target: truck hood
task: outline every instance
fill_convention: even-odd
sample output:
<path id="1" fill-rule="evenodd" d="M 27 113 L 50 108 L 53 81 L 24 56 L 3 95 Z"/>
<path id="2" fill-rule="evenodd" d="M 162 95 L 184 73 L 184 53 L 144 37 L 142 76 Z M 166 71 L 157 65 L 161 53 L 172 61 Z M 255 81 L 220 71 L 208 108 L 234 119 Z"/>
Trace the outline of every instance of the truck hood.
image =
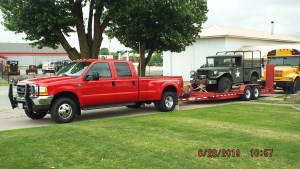
<path id="1" fill-rule="evenodd" d="M 36 84 L 46 86 L 51 85 L 53 83 L 57 84 L 60 83 L 68 83 L 72 80 L 76 78 L 68 76 L 48 76 L 50 77 L 46 77 L 36 78 L 28 79 L 18 82 L 21 84 Z"/>

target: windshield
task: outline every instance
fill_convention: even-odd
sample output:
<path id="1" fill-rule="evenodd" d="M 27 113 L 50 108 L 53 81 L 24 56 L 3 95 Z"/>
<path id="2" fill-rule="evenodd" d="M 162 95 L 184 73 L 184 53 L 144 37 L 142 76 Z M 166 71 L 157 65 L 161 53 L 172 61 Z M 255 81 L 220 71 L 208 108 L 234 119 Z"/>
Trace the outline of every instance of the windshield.
<path id="1" fill-rule="evenodd" d="M 219 57 L 211 58 L 213 57 L 208 57 L 207 60 L 207 66 L 210 67 L 227 67 L 236 66 L 240 66 L 241 62 L 241 58 L 239 57 L 232 58 L 224 57 Z"/>
<path id="2" fill-rule="evenodd" d="M 59 76 L 66 76 L 77 77 L 81 76 L 91 63 L 92 62 L 71 62 L 71 63 L 62 68 L 56 75 Z"/>
<path id="3" fill-rule="evenodd" d="M 294 57 L 289 56 L 287 57 L 268 57 L 268 64 L 274 64 L 276 66 L 298 66 L 300 63 L 300 56 L 292 56 Z"/>

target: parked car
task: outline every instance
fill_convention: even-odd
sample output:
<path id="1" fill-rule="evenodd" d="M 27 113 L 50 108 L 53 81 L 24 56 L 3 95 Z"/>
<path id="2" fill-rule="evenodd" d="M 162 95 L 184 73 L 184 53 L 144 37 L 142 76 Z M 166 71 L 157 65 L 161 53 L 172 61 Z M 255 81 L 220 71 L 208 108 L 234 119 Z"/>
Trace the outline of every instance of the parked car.
<path id="1" fill-rule="evenodd" d="M 24 109 L 27 116 L 33 119 L 40 119 L 49 113 L 54 121 L 58 123 L 64 123 L 71 122 L 76 116 L 81 114 L 81 110 L 85 110 L 117 106 L 126 106 L 130 108 L 138 108 L 143 103 L 149 103 L 153 102 L 157 110 L 166 112 L 174 109 L 178 101 L 178 97 L 182 95 L 183 81 L 181 76 L 155 77 L 138 77 L 135 69 L 133 63 L 129 61 L 111 60 L 98 60 L 81 60 L 73 62 L 64 67 L 54 76 L 30 79 L 18 82 L 16 89 L 17 93 L 13 93 L 13 85 L 11 84 L 9 90 L 9 98 L 13 108 L 19 107 Z"/>
<path id="2" fill-rule="evenodd" d="M 28 73 L 32 73 L 32 72 L 36 74 L 38 74 L 38 70 L 36 65 L 29 65 L 27 69 L 26 70 L 26 75 L 28 75 Z"/>

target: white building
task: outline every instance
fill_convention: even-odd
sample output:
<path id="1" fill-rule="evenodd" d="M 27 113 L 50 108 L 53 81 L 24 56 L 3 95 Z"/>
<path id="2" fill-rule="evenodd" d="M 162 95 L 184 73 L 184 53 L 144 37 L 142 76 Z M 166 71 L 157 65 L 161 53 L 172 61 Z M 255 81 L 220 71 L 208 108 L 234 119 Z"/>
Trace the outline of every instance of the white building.
<path id="1" fill-rule="evenodd" d="M 215 55 L 218 51 L 239 50 L 251 50 L 249 49 L 256 50 L 261 48 L 258 46 L 270 46 L 271 50 L 275 45 L 284 45 L 286 46 L 291 45 L 300 44 L 300 39 L 292 37 L 274 34 L 267 32 L 251 30 L 243 29 L 229 28 L 227 27 L 214 26 L 203 29 L 201 34 L 197 41 L 190 46 L 186 47 L 186 50 L 180 53 L 164 52 L 163 55 L 163 75 L 167 76 L 170 75 L 178 75 L 183 76 L 184 81 L 190 81 L 190 70 L 195 70 L 201 66 L 205 64 L 205 58 L 208 56 Z M 265 51 L 262 51 L 262 55 L 266 55 Z M 264 47 L 265 50 L 269 47 Z"/>

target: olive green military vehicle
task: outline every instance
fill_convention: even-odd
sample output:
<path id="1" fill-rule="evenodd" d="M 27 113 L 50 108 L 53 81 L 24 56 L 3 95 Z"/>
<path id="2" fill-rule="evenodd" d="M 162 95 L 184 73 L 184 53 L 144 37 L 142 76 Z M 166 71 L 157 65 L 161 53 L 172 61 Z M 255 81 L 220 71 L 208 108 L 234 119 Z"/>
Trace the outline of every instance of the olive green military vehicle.
<path id="1" fill-rule="evenodd" d="M 230 91 L 233 85 L 253 83 L 258 83 L 258 79 L 260 79 L 262 74 L 261 53 L 260 51 L 225 51 L 223 52 L 219 52 L 214 56 L 208 56 L 206 59 L 206 64 L 200 68 L 195 71 L 191 71 L 191 79 L 190 83 L 194 91 L 211 91 L 226 92 Z"/>

